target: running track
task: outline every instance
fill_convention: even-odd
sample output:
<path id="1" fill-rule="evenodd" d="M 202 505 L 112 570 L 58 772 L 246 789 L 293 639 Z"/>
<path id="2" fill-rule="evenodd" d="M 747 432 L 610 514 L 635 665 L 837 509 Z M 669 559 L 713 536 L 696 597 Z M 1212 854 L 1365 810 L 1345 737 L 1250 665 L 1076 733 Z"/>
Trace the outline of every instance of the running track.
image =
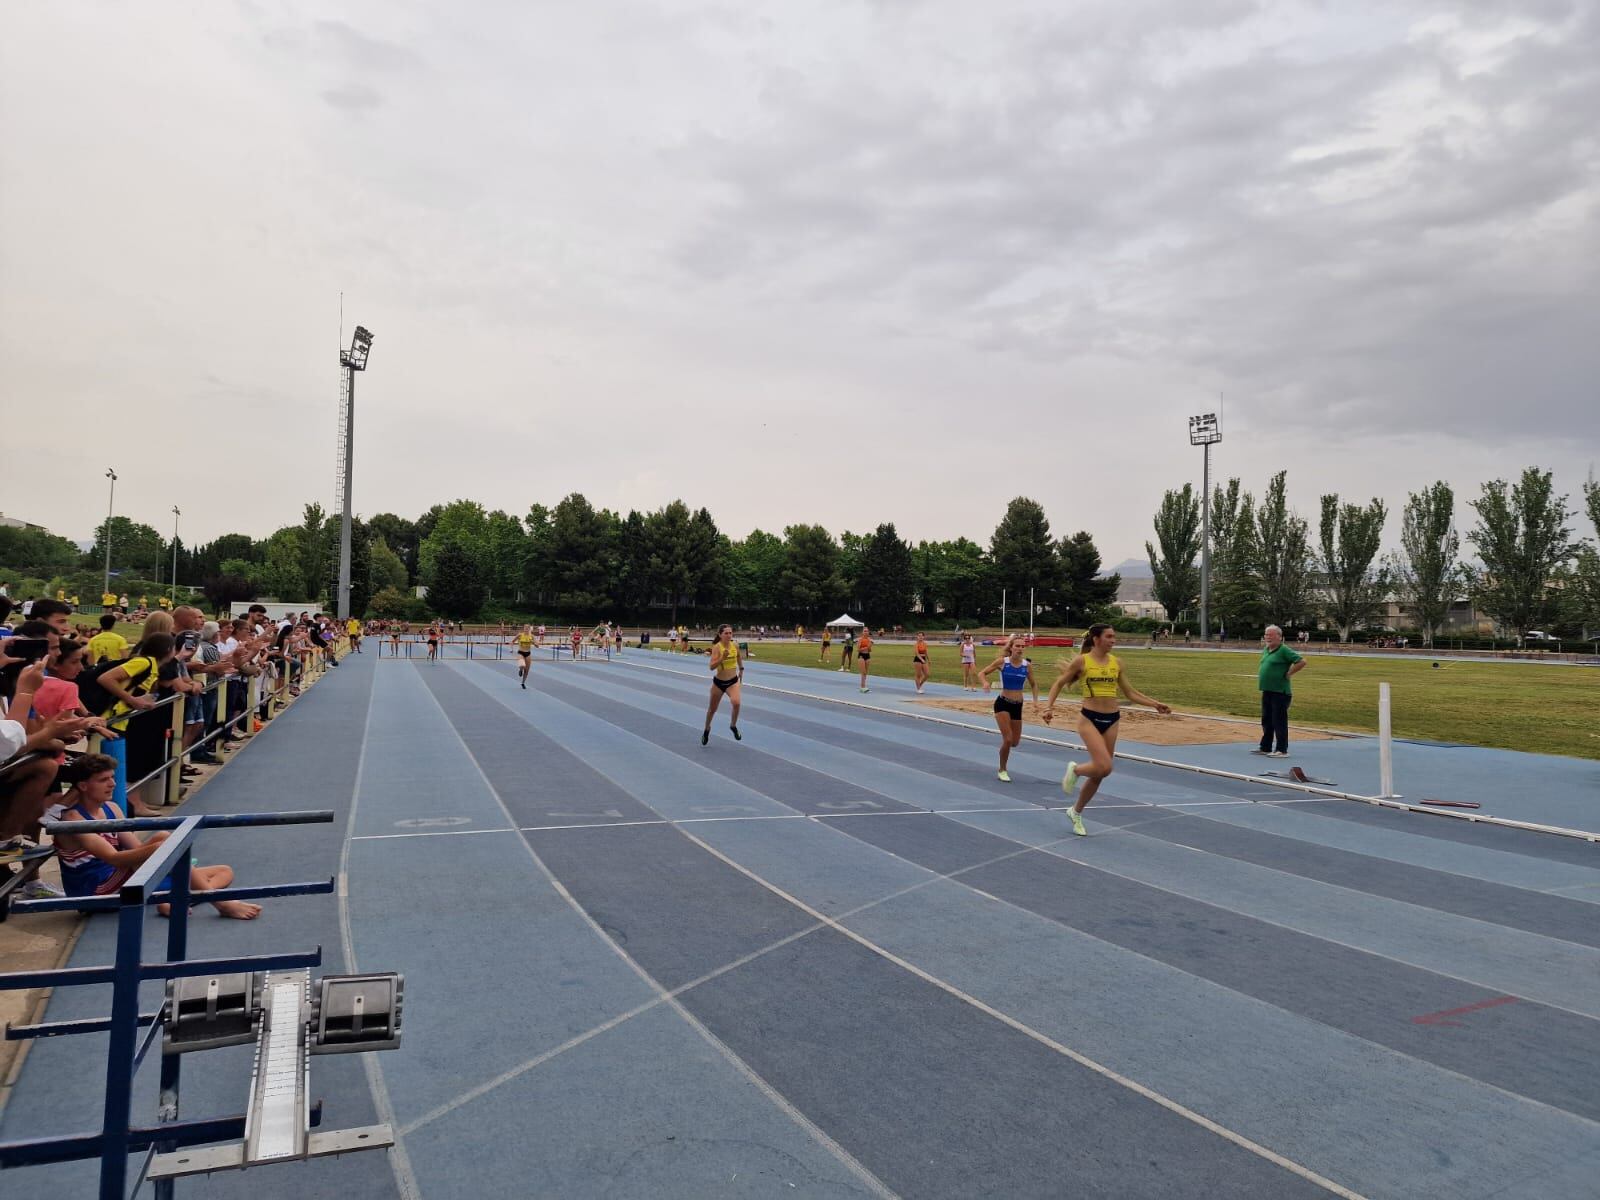
<path id="1" fill-rule="evenodd" d="M 406 1046 L 388 1055 L 317 1058 L 312 1081 L 333 1127 L 393 1116 L 400 1150 L 179 1185 L 204 1196 L 903 1197 L 1594 1197 L 1600 1170 L 1600 858 L 1589 843 L 1273 793 L 1154 768 L 1121 767 L 1089 812 L 1089 839 L 1070 838 L 1058 788 L 1061 752 L 1023 744 L 1008 789 L 994 780 L 993 736 L 810 699 L 747 691 L 743 743 L 698 740 L 707 688 L 698 663 L 655 654 L 627 664 L 536 662 L 527 692 L 509 662 L 349 661 L 255 741 L 194 803 L 209 811 L 333 806 L 339 825 L 209 835 L 200 857 L 233 861 L 245 881 L 343 875 L 345 896 L 280 900 L 255 924 L 197 920 L 193 953 L 325 946 L 326 963 L 406 972 Z M 94 1038 L 37 1043 L 0 1125 L 5 1138 L 93 1126 L 101 1066 Z M 232 1049 L 188 1060 L 184 1116 L 236 1110 L 249 1062 Z M 83 1173 L 57 1167 L 7 1175 L 5 1184 L 80 1195 Z M 102 1013 L 106 999 L 85 988 L 55 998 L 53 1018 Z M 112 927 L 92 921 L 72 964 L 107 961 Z"/>

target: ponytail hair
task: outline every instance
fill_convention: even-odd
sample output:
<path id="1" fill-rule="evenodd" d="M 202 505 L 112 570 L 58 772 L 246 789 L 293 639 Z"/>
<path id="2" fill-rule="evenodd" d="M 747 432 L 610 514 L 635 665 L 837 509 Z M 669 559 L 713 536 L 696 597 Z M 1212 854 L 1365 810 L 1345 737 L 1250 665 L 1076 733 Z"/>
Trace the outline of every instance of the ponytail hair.
<path id="1" fill-rule="evenodd" d="M 1101 635 L 1113 627 L 1107 623 L 1095 623 L 1088 628 L 1082 644 L 1082 653 L 1086 654 L 1090 652 Z"/>

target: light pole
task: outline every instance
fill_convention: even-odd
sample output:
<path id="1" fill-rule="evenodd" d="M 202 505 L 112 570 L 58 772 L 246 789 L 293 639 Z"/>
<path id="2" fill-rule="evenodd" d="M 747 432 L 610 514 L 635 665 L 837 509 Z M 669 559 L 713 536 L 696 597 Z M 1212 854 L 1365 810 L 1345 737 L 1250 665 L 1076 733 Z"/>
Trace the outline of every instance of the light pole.
<path id="1" fill-rule="evenodd" d="M 338 473 L 341 496 L 341 521 L 338 593 L 336 599 L 336 614 L 342 622 L 351 616 L 350 608 L 352 541 L 352 492 L 354 393 L 354 374 L 365 369 L 373 336 L 365 327 L 356 326 L 349 351 L 341 351 L 340 359 L 343 370 L 344 403 L 341 415 Z"/>
<path id="2" fill-rule="evenodd" d="M 176 576 L 178 549 L 178 519 L 181 515 L 179 508 L 175 504 L 171 510 L 174 515 L 174 531 L 172 557 L 172 570 L 170 584 L 169 595 L 175 608 L 176 602 Z"/>
<path id="3" fill-rule="evenodd" d="M 1216 413 L 1209 413 L 1189 417 L 1189 433 L 1191 445 L 1200 445 L 1203 449 L 1201 605 L 1201 641 L 1209 640 L 1210 508 L 1209 461 L 1211 446 L 1223 440 Z"/>
<path id="4" fill-rule="evenodd" d="M 105 560 L 103 590 L 103 594 L 110 591 L 109 584 L 111 557 L 111 525 L 114 502 L 114 486 L 118 477 L 114 470 L 108 468 L 105 474 L 110 481 L 110 493 L 108 499 L 108 515 L 104 533 L 105 543 Z"/>

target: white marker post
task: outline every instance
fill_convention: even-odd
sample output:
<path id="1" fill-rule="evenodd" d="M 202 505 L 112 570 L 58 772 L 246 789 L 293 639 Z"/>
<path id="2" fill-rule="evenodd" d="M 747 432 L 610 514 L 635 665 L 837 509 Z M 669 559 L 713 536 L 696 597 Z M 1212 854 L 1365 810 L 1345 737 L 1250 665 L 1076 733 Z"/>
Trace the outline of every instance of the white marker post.
<path id="1" fill-rule="evenodd" d="M 1379 686 L 1379 732 L 1380 782 L 1379 797 L 1385 799 L 1399 799 L 1398 794 L 1394 790 L 1392 753 L 1391 702 L 1390 684 L 1382 681 Z"/>

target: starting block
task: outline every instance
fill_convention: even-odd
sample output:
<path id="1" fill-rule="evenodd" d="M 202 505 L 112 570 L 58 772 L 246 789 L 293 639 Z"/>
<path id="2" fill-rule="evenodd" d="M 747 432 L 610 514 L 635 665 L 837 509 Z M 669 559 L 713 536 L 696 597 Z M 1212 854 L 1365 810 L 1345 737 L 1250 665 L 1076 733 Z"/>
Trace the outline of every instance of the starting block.
<path id="1" fill-rule="evenodd" d="M 400 1045 L 403 978 L 395 973 L 323 976 L 314 994 L 308 970 L 293 970 L 171 980 L 167 990 L 163 1054 L 178 1054 L 252 1042 L 256 1045 L 243 1141 L 155 1154 L 146 1177 L 159 1180 L 392 1146 L 393 1129 L 386 1124 L 312 1134 L 313 1105 L 310 1099 L 310 1055 L 321 1053 L 355 1053 L 396 1048 Z"/>

